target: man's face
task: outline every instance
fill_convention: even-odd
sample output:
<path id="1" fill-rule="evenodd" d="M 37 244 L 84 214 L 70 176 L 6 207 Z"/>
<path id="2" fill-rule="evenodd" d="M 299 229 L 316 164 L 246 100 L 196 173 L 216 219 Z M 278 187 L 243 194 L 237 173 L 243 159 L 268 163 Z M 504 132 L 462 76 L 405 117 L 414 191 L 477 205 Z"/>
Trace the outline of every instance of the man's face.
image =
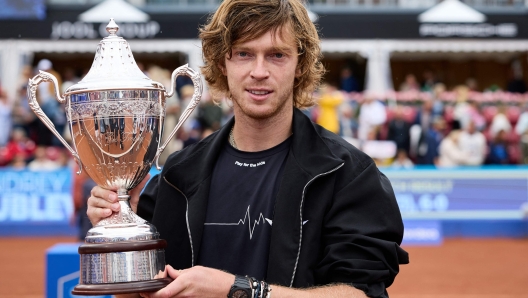
<path id="1" fill-rule="evenodd" d="M 223 72 L 227 79 L 235 109 L 239 109 L 244 115 L 256 119 L 267 119 L 276 115 L 282 111 L 286 111 L 285 107 L 293 107 L 293 91 L 294 79 L 299 73 L 297 69 L 298 53 L 294 38 L 290 32 L 288 26 L 284 26 L 281 30 L 277 30 L 275 34 L 270 30 L 260 37 L 250 41 L 234 44 L 232 50 L 232 58 L 226 57 Z"/>

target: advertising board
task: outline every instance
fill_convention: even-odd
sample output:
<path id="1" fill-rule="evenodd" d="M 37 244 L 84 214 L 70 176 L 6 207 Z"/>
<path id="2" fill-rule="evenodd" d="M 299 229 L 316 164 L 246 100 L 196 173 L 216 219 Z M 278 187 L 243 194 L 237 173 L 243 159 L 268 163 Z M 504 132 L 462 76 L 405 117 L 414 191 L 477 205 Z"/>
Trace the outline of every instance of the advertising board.
<path id="1" fill-rule="evenodd" d="M 0 235 L 39 234 L 46 231 L 52 233 L 58 229 L 67 234 L 74 231 L 73 223 L 74 209 L 72 195 L 72 171 L 68 169 L 53 171 L 40 172 L 24 170 L 20 171 L 5 169 L 0 169 Z"/>

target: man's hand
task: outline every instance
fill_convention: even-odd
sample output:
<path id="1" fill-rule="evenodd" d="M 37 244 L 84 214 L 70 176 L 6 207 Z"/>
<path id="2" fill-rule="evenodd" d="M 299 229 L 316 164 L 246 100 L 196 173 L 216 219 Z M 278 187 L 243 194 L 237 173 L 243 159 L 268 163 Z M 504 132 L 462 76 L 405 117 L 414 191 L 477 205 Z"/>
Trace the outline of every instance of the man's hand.
<path id="1" fill-rule="evenodd" d="M 110 216 L 113 212 L 117 212 L 120 210 L 120 206 L 118 202 L 118 197 L 115 189 L 108 190 L 95 185 L 91 192 L 91 195 L 87 202 L 87 215 L 93 226 L 100 222 L 101 220 Z M 129 191 L 130 199 L 130 204 L 133 211 L 137 213 L 137 207 L 139 200 L 139 195 L 150 177 L 149 173 L 138 186 Z"/>
<path id="2" fill-rule="evenodd" d="M 140 297 L 151 298 L 187 297 L 196 297 L 213 298 L 217 297 L 226 298 L 234 282 L 235 276 L 231 274 L 215 269 L 200 266 L 196 266 L 188 269 L 181 270 L 177 270 L 169 265 L 166 266 L 166 271 L 169 276 L 175 280 L 169 284 L 169 285 L 157 292 L 151 293 L 142 293 Z"/>

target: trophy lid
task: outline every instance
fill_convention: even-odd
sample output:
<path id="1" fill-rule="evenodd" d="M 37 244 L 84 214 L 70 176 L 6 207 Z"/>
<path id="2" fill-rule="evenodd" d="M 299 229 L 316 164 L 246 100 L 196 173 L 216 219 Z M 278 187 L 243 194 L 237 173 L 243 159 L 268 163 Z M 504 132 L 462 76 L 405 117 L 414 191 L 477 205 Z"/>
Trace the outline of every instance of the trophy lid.
<path id="1" fill-rule="evenodd" d="M 116 35 L 119 28 L 112 18 L 106 28 L 109 35 L 101 40 L 97 48 L 95 57 L 91 68 L 85 77 L 78 83 L 68 88 L 64 94 L 70 94 L 90 91 L 107 90 L 140 89 L 153 89 L 164 90 L 164 88 L 160 83 L 153 81 L 142 72 L 137 65 L 129 45 L 125 39 Z"/>

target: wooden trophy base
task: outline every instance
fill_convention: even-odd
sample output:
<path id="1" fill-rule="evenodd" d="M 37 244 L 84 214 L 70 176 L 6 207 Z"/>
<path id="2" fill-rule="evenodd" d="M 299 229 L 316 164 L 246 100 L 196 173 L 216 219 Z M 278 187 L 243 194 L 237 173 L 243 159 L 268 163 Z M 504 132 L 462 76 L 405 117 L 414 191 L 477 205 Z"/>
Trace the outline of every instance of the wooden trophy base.
<path id="1" fill-rule="evenodd" d="M 164 254 L 163 250 L 167 245 L 166 241 L 161 239 L 154 240 L 128 241 L 101 243 L 87 243 L 80 246 L 78 251 L 81 256 L 81 277 L 83 276 L 82 272 L 90 272 L 90 266 L 99 265 L 95 266 L 101 273 L 106 271 L 102 267 L 107 263 L 111 264 L 130 263 L 134 261 L 133 255 L 126 255 L 125 252 L 137 253 L 148 252 L 161 255 L 162 260 L 164 260 Z M 89 296 L 102 295 L 128 294 L 133 293 L 155 292 L 165 287 L 173 280 L 169 277 L 148 279 L 140 281 L 131 281 L 113 280 L 110 278 L 104 279 L 105 283 L 100 279 L 91 279 L 91 277 L 98 277 L 97 273 L 86 277 L 86 281 L 82 282 L 73 288 L 72 294 Z M 151 258 L 141 259 L 142 266 L 146 266 L 149 264 L 156 263 L 156 258 L 150 255 Z M 131 273 L 124 270 L 120 275 L 127 276 Z M 116 267 L 114 271 L 124 268 Z M 142 276 L 138 279 L 145 279 L 146 276 Z M 129 258 L 128 262 L 122 258 Z M 165 268 L 157 268 L 162 271 Z"/>
<path id="2" fill-rule="evenodd" d="M 171 278 L 161 278 L 146 281 L 126 282 L 120 283 L 98 284 L 87 285 L 81 284 L 78 285 L 73 289 L 72 294 L 76 295 L 91 296 L 107 295 L 152 292 L 158 291 L 168 285 L 172 280 Z"/>

